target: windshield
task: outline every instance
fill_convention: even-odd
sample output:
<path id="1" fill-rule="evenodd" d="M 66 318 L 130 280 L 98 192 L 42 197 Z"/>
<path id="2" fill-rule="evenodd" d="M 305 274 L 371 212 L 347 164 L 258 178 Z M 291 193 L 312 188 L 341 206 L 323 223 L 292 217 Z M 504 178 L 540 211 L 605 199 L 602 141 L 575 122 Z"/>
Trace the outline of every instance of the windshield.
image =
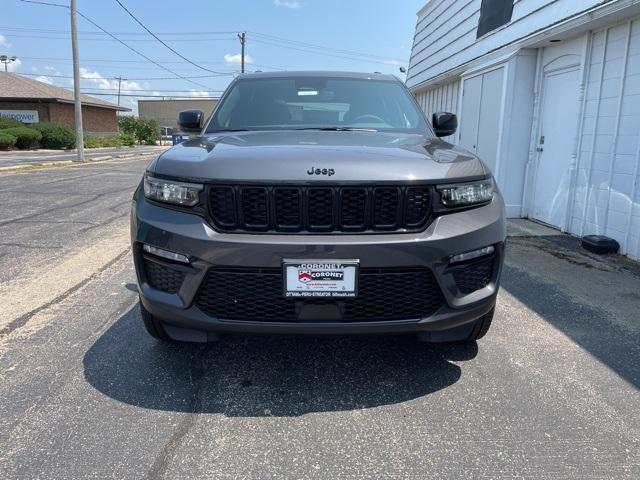
<path id="1" fill-rule="evenodd" d="M 298 77 L 294 78 L 258 78 L 237 80 L 223 98 L 220 105 L 207 127 L 207 133 L 232 130 L 265 130 L 308 129 L 392 131 L 423 134 L 431 132 L 421 113 L 408 92 L 398 82 L 364 79 L 339 78 Z"/>

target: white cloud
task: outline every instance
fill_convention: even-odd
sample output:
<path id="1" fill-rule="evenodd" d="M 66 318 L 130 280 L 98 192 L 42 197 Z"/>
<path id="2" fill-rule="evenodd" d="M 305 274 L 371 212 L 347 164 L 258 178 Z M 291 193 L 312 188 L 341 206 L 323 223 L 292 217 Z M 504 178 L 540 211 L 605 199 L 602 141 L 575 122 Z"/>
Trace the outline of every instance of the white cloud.
<path id="1" fill-rule="evenodd" d="M 106 98 L 101 95 L 100 98 L 116 103 L 118 84 L 118 79 L 106 78 L 98 72 L 81 67 L 80 72 L 81 82 L 82 86 L 90 89 L 94 88 L 95 90 L 108 89 L 106 93 L 110 94 Z M 139 82 L 127 80 L 122 80 L 120 85 L 122 94 L 120 105 L 126 107 L 131 108 L 133 114 L 137 114 L 137 96 L 123 96 L 134 94 L 135 91 L 143 90 L 143 86 Z M 70 80 L 70 84 L 73 85 L 73 80 Z"/>
<path id="2" fill-rule="evenodd" d="M 104 77 L 96 71 L 91 71 L 82 67 L 80 69 L 80 75 L 81 79 L 89 82 L 99 88 L 105 89 L 118 90 L 118 80 L 114 79 L 108 79 Z M 140 90 L 144 88 L 137 82 L 124 79 L 120 85 L 121 91 L 125 92 Z"/>
<path id="3" fill-rule="evenodd" d="M 301 8 L 301 7 L 300 3 L 296 0 L 274 0 L 274 5 L 280 7 L 284 7 L 292 9 L 297 9 Z"/>
<path id="4" fill-rule="evenodd" d="M 195 97 L 210 97 L 211 95 L 209 92 L 205 91 L 200 91 L 193 89 L 191 89 L 189 95 Z"/>
<path id="5" fill-rule="evenodd" d="M 7 64 L 8 73 L 9 72 L 13 72 L 18 71 L 22 63 L 20 59 L 19 58 L 12 62 Z"/>
<path id="6" fill-rule="evenodd" d="M 5 36 L 0 34 L 0 46 L 7 47 L 11 46 L 10 45 L 6 39 L 6 37 Z"/>
<path id="7" fill-rule="evenodd" d="M 41 82 L 46 83 L 50 85 L 53 85 L 53 83 L 52 79 L 46 76 L 42 75 L 35 77 L 34 79 Z"/>
<path id="8" fill-rule="evenodd" d="M 224 61 L 228 63 L 240 64 L 241 62 L 241 54 L 225 54 L 224 57 Z M 253 59 L 247 54 L 245 54 L 245 64 L 249 64 L 253 63 Z"/>

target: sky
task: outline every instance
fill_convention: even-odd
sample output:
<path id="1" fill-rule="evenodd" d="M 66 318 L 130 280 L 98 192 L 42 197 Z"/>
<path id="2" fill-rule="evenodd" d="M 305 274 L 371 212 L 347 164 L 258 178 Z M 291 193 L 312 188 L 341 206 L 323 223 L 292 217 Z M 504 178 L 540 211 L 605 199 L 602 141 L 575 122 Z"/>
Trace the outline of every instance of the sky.
<path id="1" fill-rule="evenodd" d="M 330 70 L 393 73 L 404 79 L 398 68 L 408 65 L 417 12 L 427 0 L 184 0 L 180 2 L 161 0 L 78 0 L 78 25 L 82 91 L 116 103 L 117 77 L 121 77 L 121 105 L 136 111 L 137 98 L 169 97 L 216 97 L 225 89 L 229 82 L 240 70 L 240 43 L 236 33 L 246 32 L 246 71 L 305 70 Z M 66 88 L 73 88 L 72 73 L 69 9 L 18 0 L 0 0 L 0 53 L 19 58 L 9 66 L 10 71 Z M 69 0 L 40 0 L 68 7 Z M 170 48 L 173 52 L 144 29 L 140 22 Z"/>

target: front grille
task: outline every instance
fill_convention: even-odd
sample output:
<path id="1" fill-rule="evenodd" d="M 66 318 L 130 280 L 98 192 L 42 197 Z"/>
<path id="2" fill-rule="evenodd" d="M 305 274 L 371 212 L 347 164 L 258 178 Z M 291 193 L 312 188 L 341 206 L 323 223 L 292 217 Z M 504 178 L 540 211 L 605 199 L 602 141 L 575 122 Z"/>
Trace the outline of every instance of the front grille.
<path id="1" fill-rule="evenodd" d="M 147 281 L 151 287 L 170 293 L 177 293 L 181 286 L 185 277 L 185 273 L 181 271 L 172 268 L 161 263 L 156 262 L 145 257 L 144 262 Z"/>
<path id="2" fill-rule="evenodd" d="M 309 305 L 334 305 L 334 316 L 323 320 L 345 321 L 349 322 L 412 319 L 430 316 L 443 304 L 443 296 L 431 271 L 425 268 L 389 269 L 360 269 L 358 295 L 354 298 L 314 299 L 285 298 L 283 294 L 283 277 L 281 269 L 252 269 L 240 268 L 230 269 L 212 268 L 208 273 L 196 297 L 196 305 L 207 314 L 223 319 L 232 320 L 298 322 L 305 307 Z"/>
<path id="3" fill-rule="evenodd" d="M 495 255 L 491 255 L 475 261 L 467 265 L 462 265 L 458 267 L 452 272 L 459 291 L 464 294 L 468 294 L 485 287 L 489 284 L 493 275 L 493 270 L 495 262 Z"/>
<path id="4" fill-rule="evenodd" d="M 247 186 L 240 185 L 232 186 L 211 185 L 208 191 L 210 219 L 218 229 L 229 232 L 351 232 L 417 231 L 426 227 L 431 213 L 431 188 L 427 186 Z"/>

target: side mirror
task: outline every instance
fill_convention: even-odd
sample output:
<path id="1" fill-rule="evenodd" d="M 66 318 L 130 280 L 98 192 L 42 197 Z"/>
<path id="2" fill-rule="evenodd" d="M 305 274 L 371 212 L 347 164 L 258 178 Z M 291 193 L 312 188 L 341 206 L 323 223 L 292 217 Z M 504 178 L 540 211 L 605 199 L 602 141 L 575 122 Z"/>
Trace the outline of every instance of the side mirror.
<path id="1" fill-rule="evenodd" d="M 458 126 L 458 122 L 456 114 L 445 112 L 437 112 L 432 115 L 432 124 L 435 131 L 436 136 L 443 137 L 453 135 L 456 131 Z"/>
<path id="2" fill-rule="evenodd" d="M 202 130 L 202 126 L 204 115 L 203 110 L 194 109 L 190 110 L 181 111 L 178 116 L 177 122 L 183 132 L 187 132 L 198 133 Z"/>

